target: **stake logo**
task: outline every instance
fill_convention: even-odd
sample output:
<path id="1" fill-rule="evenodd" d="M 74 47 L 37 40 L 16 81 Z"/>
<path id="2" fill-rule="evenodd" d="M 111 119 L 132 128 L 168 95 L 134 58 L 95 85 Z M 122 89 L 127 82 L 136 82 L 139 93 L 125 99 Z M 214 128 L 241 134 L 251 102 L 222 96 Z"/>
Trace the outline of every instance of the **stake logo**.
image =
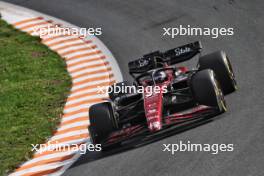
<path id="1" fill-rule="evenodd" d="M 179 55 L 184 54 L 189 52 L 192 50 L 188 47 L 183 48 L 185 49 L 181 48 L 179 48 L 175 49 L 175 55 L 177 56 L 181 56 Z"/>

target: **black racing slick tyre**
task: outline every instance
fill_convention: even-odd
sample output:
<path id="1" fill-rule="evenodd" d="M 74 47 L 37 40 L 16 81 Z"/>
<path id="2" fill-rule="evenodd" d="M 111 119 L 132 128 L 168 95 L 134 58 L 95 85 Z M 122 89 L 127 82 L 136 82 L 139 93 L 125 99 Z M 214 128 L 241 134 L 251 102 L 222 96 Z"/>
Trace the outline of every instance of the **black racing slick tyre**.
<path id="1" fill-rule="evenodd" d="M 191 77 L 191 86 L 194 98 L 198 103 L 199 104 L 214 107 L 218 110 L 219 113 L 223 113 L 227 110 L 226 105 L 225 99 L 220 86 L 217 80 L 213 70 L 209 69 L 199 71 Z"/>
<path id="2" fill-rule="evenodd" d="M 114 123 L 113 111 L 110 103 L 108 102 L 104 102 L 102 103 L 96 104 L 91 106 L 89 110 L 89 115 L 90 123 L 89 130 L 92 142 L 95 144 L 101 144 L 109 135 L 115 129 L 114 127 Z"/>
<path id="3" fill-rule="evenodd" d="M 205 55 L 199 58 L 199 70 L 210 69 L 212 69 L 215 73 L 221 87 L 225 95 L 234 92 L 237 88 L 237 83 L 235 79 L 235 76 L 233 71 L 232 66 L 229 59 L 224 51 L 219 51 L 206 55 Z"/>

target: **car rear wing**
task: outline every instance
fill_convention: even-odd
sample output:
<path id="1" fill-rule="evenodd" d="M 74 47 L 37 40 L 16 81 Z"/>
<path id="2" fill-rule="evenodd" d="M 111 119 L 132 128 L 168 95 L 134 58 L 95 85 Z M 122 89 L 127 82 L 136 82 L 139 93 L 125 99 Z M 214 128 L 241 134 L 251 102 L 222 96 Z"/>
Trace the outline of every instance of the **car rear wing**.
<path id="1" fill-rule="evenodd" d="M 175 48 L 169 50 L 164 52 L 156 51 L 145 55 L 141 58 L 130 62 L 128 64 L 130 75 L 143 73 L 153 69 L 163 67 L 161 63 L 169 65 L 177 64 L 178 63 L 189 60 L 201 51 L 202 47 L 201 43 L 198 41 L 191 43 Z"/>
<path id="2" fill-rule="evenodd" d="M 176 48 L 172 49 L 169 50 L 164 52 L 164 57 L 169 66 L 170 65 L 176 64 L 181 62 L 186 61 L 192 58 L 200 52 L 202 48 L 201 42 L 197 41 L 196 42 L 190 43 Z"/>

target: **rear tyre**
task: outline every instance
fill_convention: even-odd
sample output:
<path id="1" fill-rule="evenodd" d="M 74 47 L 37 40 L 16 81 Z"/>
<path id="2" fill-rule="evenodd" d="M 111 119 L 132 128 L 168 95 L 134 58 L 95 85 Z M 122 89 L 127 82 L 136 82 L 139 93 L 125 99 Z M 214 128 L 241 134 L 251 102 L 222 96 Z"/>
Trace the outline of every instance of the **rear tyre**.
<path id="1" fill-rule="evenodd" d="M 227 109 L 225 100 L 220 86 L 216 78 L 213 70 L 207 69 L 205 70 L 199 71 L 195 74 L 192 77 L 191 82 L 191 86 L 195 100 L 200 104 L 203 105 L 214 107 L 221 113 L 225 112 Z"/>
<path id="2" fill-rule="evenodd" d="M 89 130 L 92 142 L 95 144 L 101 144 L 110 134 L 115 129 L 114 126 L 114 122 L 113 111 L 110 103 L 108 102 L 104 102 L 102 103 L 96 104 L 90 107 L 89 113 L 90 123 Z"/>
<path id="3" fill-rule="evenodd" d="M 235 79 L 235 77 L 230 61 L 227 56 L 225 52 L 221 51 L 219 51 L 200 57 L 199 60 L 199 70 L 210 69 L 212 69 L 215 73 L 220 85 L 222 89 L 224 94 L 228 94 L 234 92 L 237 88 L 237 83 Z"/>

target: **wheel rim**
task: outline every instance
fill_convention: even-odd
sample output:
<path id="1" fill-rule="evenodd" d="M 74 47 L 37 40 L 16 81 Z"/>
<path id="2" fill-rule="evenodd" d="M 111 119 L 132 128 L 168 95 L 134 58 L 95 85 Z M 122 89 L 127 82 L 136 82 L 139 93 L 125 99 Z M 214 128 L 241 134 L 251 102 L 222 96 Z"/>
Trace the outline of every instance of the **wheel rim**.
<path id="1" fill-rule="evenodd" d="M 224 98 L 224 95 L 221 88 L 219 83 L 215 77 L 215 74 L 212 72 L 211 74 L 212 80 L 214 87 L 217 100 L 217 102 L 218 108 L 220 112 L 226 112 L 227 110 L 226 102 Z"/>
<path id="2" fill-rule="evenodd" d="M 227 111 L 226 100 L 225 102 L 224 96 L 222 92 L 222 90 L 218 89 L 219 93 L 219 95 L 221 106 L 222 107 L 224 112 Z"/>
<path id="3" fill-rule="evenodd" d="M 226 55 L 225 54 L 224 61 L 228 71 L 229 76 L 232 81 L 233 86 L 236 91 L 237 89 L 237 84 L 233 70 L 232 66 L 230 62 L 230 61 Z"/>

